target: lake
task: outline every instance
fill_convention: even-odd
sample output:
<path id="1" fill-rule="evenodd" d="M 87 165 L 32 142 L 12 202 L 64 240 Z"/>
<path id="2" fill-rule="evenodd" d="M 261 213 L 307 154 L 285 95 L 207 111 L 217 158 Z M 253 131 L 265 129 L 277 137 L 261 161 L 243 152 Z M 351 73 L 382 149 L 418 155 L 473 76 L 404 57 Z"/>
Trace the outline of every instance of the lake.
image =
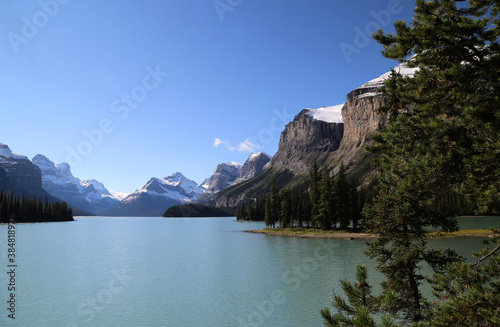
<path id="1" fill-rule="evenodd" d="M 77 217 L 75 222 L 16 224 L 15 265 L 15 321 L 7 317 L 10 293 L 7 289 L 10 279 L 7 258 L 7 225 L 0 225 L 0 265 L 2 269 L 0 280 L 1 326 L 48 326 L 52 327 L 103 326 L 323 326 L 319 310 L 332 303 L 332 289 L 341 294 L 339 278 L 354 279 L 357 264 L 368 264 L 371 284 L 376 284 L 379 277 L 374 269 L 375 264 L 364 255 L 365 244 L 363 240 L 296 238 L 246 233 L 241 231 L 263 228 L 263 222 L 237 222 L 232 218 L 173 218 Z M 435 246 L 457 248 L 460 254 L 466 255 L 483 247 L 482 238 L 447 238 L 429 241 Z M 468 228 L 479 227 L 473 222 L 480 222 L 481 226 L 500 227 L 500 218 L 461 218 L 461 225 Z"/>

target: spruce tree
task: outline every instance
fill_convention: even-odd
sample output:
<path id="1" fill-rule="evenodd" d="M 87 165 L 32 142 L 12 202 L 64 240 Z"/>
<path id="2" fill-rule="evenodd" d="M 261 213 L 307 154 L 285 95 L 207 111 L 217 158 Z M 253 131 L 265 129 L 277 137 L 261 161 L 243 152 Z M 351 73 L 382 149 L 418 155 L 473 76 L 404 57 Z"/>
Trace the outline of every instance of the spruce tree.
<path id="1" fill-rule="evenodd" d="M 417 0 L 411 27 L 401 20 L 395 23 L 396 34 L 384 34 L 381 30 L 373 37 L 384 46 L 384 57 L 397 60 L 418 69 L 413 76 L 403 76 L 395 71 L 385 83 L 385 91 L 389 104 L 380 110 L 390 114 L 388 125 L 372 137 L 376 143 L 369 149 L 379 155 L 375 165 L 378 171 L 378 195 L 373 204 L 366 208 L 365 213 L 370 231 L 379 235 L 378 239 L 369 245 L 368 255 L 378 260 L 378 268 L 388 279 L 382 284 L 386 292 L 395 292 L 399 300 L 392 310 L 403 323 L 427 320 L 426 300 L 422 298 L 419 286 L 425 278 L 420 274 L 421 263 L 426 262 L 438 272 L 443 272 L 445 264 L 458 261 L 456 255 L 428 249 L 425 240 L 426 228 L 430 226 L 447 231 L 456 230 L 456 223 L 452 215 L 437 211 L 433 207 L 438 195 L 451 191 L 461 192 L 477 205 L 476 212 L 486 212 L 496 200 L 500 191 L 500 100 L 500 62 L 499 47 L 500 25 L 499 21 L 500 3 L 496 1 L 471 0 L 468 7 L 456 6 L 464 1 L 442 0 L 425 1 Z"/>
<path id="2" fill-rule="evenodd" d="M 309 191 L 310 198 L 310 202 L 311 214 L 310 212 L 311 220 L 311 224 L 313 228 L 317 228 L 319 223 L 318 218 L 319 214 L 320 189 L 319 191 L 320 176 L 318 171 L 318 167 L 315 161 L 309 173 L 310 185 L 310 193 Z"/>
<path id="3" fill-rule="evenodd" d="M 335 185 L 336 205 L 337 213 L 340 224 L 340 228 L 345 230 L 349 228 L 349 226 L 351 215 L 351 210 L 349 202 L 349 195 L 350 189 L 349 185 L 347 181 L 346 173 L 346 169 L 342 161 L 339 170 L 335 178 Z"/>

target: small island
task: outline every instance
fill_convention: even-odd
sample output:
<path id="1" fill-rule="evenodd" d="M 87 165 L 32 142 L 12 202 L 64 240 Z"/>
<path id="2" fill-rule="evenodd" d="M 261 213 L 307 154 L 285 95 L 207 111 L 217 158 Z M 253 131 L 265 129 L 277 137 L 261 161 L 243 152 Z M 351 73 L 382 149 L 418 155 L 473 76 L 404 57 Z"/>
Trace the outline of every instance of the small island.
<path id="1" fill-rule="evenodd" d="M 163 215 L 164 218 L 185 217 L 199 218 L 202 217 L 231 217 L 236 215 L 233 210 L 226 208 L 218 208 L 210 206 L 199 204 L 189 203 L 191 204 L 178 205 L 168 208 Z"/>

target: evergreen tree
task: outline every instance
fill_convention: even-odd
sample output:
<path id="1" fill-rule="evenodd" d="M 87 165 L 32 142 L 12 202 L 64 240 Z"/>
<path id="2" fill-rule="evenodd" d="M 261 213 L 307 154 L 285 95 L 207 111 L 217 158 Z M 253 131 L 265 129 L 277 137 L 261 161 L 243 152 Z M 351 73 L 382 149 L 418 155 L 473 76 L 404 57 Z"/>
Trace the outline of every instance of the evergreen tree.
<path id="1" fill-rule="evenodd" d="M 500 326 L 500 237 L 497 229 L 495 238 L 488 241 L 489 245 L 476 255 L 481 258 L 472 264 L 456 263 L 447 267 L 446 274 L 439 274 L 435 276 L 433 284 L 434 294 L 441 301 L 433 309 L 430 315 L 432 319 L 432 326 Z"/>
<path id="2" fill-rule="evenodd" d="M 271 199 L 269 195 L 265 200 L 265 217 L 264 221 L 267 228 L 274 227 L 274 222 L 272 218 L 272 217 Z"/>
<path id="3" fill-rule="evenodd" d="M 274 180 L 272 180 L 271 189 L 271 212 L 273 224 L 272 223 L 273 227 L 275 227 L 275 223 L 278 222 L 279 227 L 282 227 L 281 211 L 281 202 L 278 189 L 276 188 Z"/>
<path id="4" fill-rule="evenodd" d="M 376 321 L 373 315 L 380 313 L 383 307 L 379 298 L 371 295 L 372 286 L 368 283 L 366 266 L 361 265 L 357 267 L 356 278 L 357 276 L 357 283 L 352 283 L 346 280 L 341 280 L 341 285 L 344 292 L 347 297 L 347 301 L 339 296 L 334 295 L 333 307 L 337 310 L 337 314 L 332 314 L 326 306 L 321 312 L 324 322 L 324 327 L 350 326 L 361 327 L 376 327 Z M 382 326 L 393 326 L 393 321 L 385 314 L 382 319 Z M 385 302 L 394 301 L 394 297 L 389 296 Z"/>
<path id="5" fill-rule="evenodd" d="M 318 171 L 318 167 L 316 162 L 315 162 L 309 173 L 310 183 L 310 193 L 309 191 L 310 196 L 311 220 L 311 224 L 313 228 L 317 228 L 319 224 L 318 218 L 319 216 L 319 205 L 320 197 L 319 182 L 320 176 Z"/>
<path id="6" fill-rule="evenodd" d="M 341 163 L 338 174 L 336 176 L 335 183 L 336 205 L 337 213 L 340 224 L 340 228 L 345 230 L 349 228 L 349 226 L 351 215 L 351 211 L 349 201 L 349 195 L 350 189 L 349 185 L 347 181 L 346 173 L 346 169 L 343 163 Z"/>
<path id="7" fill-rule="evenodd" d="M 320 225 L 322 230 L 328 230 L 332 228 L 332 217 L 333 213 L 331 211 L 331 181 L 327 170 L 323 170 L 321 174 L 320 195 L 318 206 L 318 216 L 316 220 L 318 221 Z"/>
<path id="8" fill-rule="evenodd" d="M 281 215 L 283 222 L 283 227 L 293 227 L 292 211 L 291 202 L 291 198 L 290 191 L 288 190 L 283 190 L 280 192 L 281 206 Z"/>
<path id="9" fill-rule="evenodd" d="M 376 143 L 370 150 L 379 154 L 376 164 L 378 172 L 378 195 L 373 204 L 367 207 L 365 213 L 370 231 L 379 235 L 378 239 L 369 245 L 368 255 L 378 261 L 378 269 L 388 278 L 383 284 L 385 291 L 393 291 L 399 298 L 392 310 L 404 323 L 426 320 L 426 303 L 419 290 L 423 277 L 420 272 L 421 263 L 426 262 L 441 273 L 445 264 L 458 261 L 456 255 L 427 249 L 425 239 L 426 227 L 431 226 L 447 231 L 456 230 L 456 223 L 452 216 L 434 210 L 432 205 L 440 194 L 452 191 L 461 192 L 478 205 L 477 212 L 486 212 L 497 199 L 500 192 L 500 132 L 500 60 L 499 49 L 500 23 L 499 19 L 500 5 L 498 1 L 470 0 L 469 7 L 458 8 L 457 3 L 464 1 L 442 0 L 427 1 L 417 0 L 411 27 L 401 20 L 395 23 L 396 34 L 377 33 L 374 38 L 384 46 L 383 56 L 404 62 L 410 67 L 419 67 L 413 76 L 404 76 L 396 72 L 385 82 L 388 105 L 380 110 L 390 114 L 388 125 L 372 137 Z"/>

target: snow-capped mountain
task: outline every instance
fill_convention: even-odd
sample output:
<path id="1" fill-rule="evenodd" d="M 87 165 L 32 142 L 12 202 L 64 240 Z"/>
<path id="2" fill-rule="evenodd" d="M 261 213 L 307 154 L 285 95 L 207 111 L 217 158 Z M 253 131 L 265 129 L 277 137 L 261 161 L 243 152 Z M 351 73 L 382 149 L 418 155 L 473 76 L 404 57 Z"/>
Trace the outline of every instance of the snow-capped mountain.
<path id="1" fill-rule="evenodd" d="M 232 185 L 244 182 L 258 175 L 264 168 L 267 163 L 271 161 L 272 157 L 264 152 L 257 153 L 253 153 L 249 156 L 239 172 L 237 178 L 233 181 Z"/>
<path id="2" fill-rule="evenodd" d="M 6 144 L 0 143 L 0 160 L 2 160 L 4 161 L 8 159 L 23 159 L 27 160 L 29 159 L 25 156 L 17 154 L 11 151 L 9 147 Z"/>
<path id="3" fill-rule="evenodd" d="M 189 203 L 196 201 L 204 189 L 195 182 L 187 178 L 182 174 L 178 172 L 160 179 L 153 177 L 139 190 L 127 196 L 115 206 L 105 212 L 106 215 L 129 216 L 161 216 L 169 207 L 180 204 Z"/>
<path id="4" fill-rule="evenodd" d="M 201 187 L 205 189 L 203 193 L 199 196 L 198 202 L 202 202 L 206 200 L 211 196 L 216 193 L 226 188 L 232 184 L 237 177 L 243 165 L 238 163 L 232 162 L 227 163 L 222 163 L 217 166 L 214 171 L 212 175 L 202 183 Z"/>
<path id="5" fill-rule="evenodd" d="M 42 186 L 47 192 L 67 202 L 67 203 L 91 212 L 99 214 L 119 202 L 119 199 L 110 193 L 101 182 L 94 180 L 81 180 L 73 176 L 69 164 L 64 162 L 56 164 L 46 157 L 39 154 L 32 159 L 32 163 L 40 168 L 42 175 Z"/>
<path id="6" fill-rule="evenodd" d="M 0 190 L 8 192 L 12 192 L 18 196 L 25 194 L 32 198 L 35 194 L 39 197 L 46 198 L 52 203 L 58 200 L 46 192 L 42 187 L 42 183 L 40 169 L 31 163 L 29 159 L 25 156 L 14 153 L 10 149 L 6 144 L 0 143 Z"/>

